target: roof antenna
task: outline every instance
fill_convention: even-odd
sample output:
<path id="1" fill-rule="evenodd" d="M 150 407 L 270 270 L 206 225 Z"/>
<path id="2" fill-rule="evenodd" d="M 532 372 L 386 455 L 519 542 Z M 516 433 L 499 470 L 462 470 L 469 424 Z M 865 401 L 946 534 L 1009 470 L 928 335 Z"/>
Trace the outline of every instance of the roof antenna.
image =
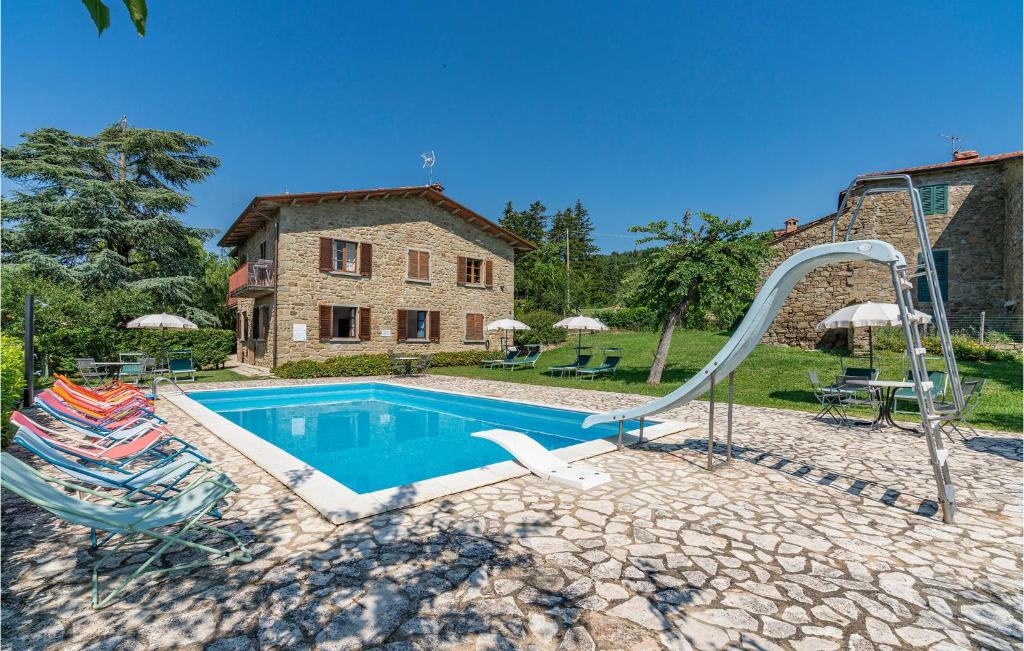
<path id="1" fill-rule="evenodd" d="M 428 169 L 428 185 L 433 185 L 432 174 L 436 159 L 435 153 L 432 149 L 429 153 L 425 152 L 420 155 L 423 162 L 422 167 Z"/>
<path id="2" fill-rule="evenodd" d="M 956 135 L 948 135 L 942 134 L 941 137 L 949 140 L 951 145 L 951 160 L 955 159 L 957 153 L 961 151 L 960 137 Z"/>

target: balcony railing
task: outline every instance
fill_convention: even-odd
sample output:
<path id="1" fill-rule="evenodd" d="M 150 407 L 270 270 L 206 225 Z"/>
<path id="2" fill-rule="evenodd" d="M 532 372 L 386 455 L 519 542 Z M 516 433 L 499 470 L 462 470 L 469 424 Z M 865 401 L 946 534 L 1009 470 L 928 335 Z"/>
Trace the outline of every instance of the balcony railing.
<path id="1" fill-rule="evenodd" d="M 247 262 L 229 276 L 228 286 L 227 305 L 232 306 L 238 297 L 254 298 L 270 294 L 274 291 L 274 261 L 261 259 L 251 263 Z"/>

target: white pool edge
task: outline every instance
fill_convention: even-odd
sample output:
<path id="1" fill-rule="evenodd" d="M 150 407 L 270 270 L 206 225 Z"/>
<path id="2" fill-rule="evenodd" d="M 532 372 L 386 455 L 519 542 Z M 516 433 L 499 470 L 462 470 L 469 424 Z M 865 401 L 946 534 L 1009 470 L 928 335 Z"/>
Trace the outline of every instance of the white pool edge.
<path id="1" fill-rule="evenodd" d="M 483 486 L 530 474 L 529 470 L 514 461 L 507 461 L 364 494 L 357 493 L 333 478 L 188 397 L 187 393 L 170 393 L 161 395 L 217 437 L 234 448 L 288 487 L 332 523 L 341 524 Z M 617 450 L 616 436 L 611 436 L 562 448 L 553 452 L 562 460 L 570 463 Z M 590 413 L 569 407 L 524 400 L 514 400 L 429 388 L 425 388 L 378 380 L 367 380 L 367 384 L 383 384 L 418 390 L 438 392 L 585 413 Z M 644 427 L 644 440 L 648 441 L 697 427 L 697 422 L 668 420 Z M 639 441 L 639 428 L 625 431 L 622 443 L 631 447 Z M 325 383 L 349 386 L 353 382 Z M 260 386 L 252 389 L 267 389 L 276 387 Z M 305 386 L 282 384 L 277 387 Z M 245 389 L 234 386 L 231 390 Z"/>

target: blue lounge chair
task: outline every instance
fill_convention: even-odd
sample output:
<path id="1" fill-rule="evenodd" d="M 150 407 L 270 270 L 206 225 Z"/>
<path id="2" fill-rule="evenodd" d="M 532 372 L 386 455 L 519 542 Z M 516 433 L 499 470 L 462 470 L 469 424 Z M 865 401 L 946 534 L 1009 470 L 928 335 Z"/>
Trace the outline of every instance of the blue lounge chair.
<path id="1" fill-rule="evenodd" d="M 547 372 L 553 376 L 557 371 L 562 378 L 567 373 L 571 373 L 589 364 L 594 355 L 591 354 L 578 354 L 576 360 L 572 363 L 564 365 L 553 366 L 548 368 Z"/>
<path id="2" fill-rule="evenodd" d="M 167 368 L 173 382 L 186 381 L 191 382 L 195 382 L 195 370 L 193 364 L 192 350 L 179 350 L 169 352 L 167 356 Z"/>
<path id="3" fill-rule="evenodd" d="M 928 375 L 928 380 L 933 384 L 929 392 L 934 400 L 938 401 L 945 393 L 948 376 L 945 371 L 931 371 Z M 893 397 L 893 412 L 898 413 L 917 413 L 907 410 L 898 410 L 899 402 L 912 402 L 916 407 L 917 401 L 917 395 L 914 388 L 905 388 L 896 390 Z M 913 382 L 913 372 L 908 370 L 905 376 L 905 381 Z"/>
<path id="4" fill-rule="evenodd" d="M 526 357 L 522 358 L 517 358 L 510 361 L 502 361 L 502 368 L 508 370 L 514 370 L 521 367 L 528 367 L 535 368 L 536 363 L 542 353 L 539 348 L 530 351 Z"/>
<path id="5" fill-rule="evenodd" d="M 234 562 L 249 562 L 252 557 L 237 535 L 228 530 L 201 522 L 228 494 L 239 491 L 237 486 L 224 474 L 209 470 L 194 480 L 169 499 L 142 504 L 96 491 L 90 488 L 44 475 L 4 451 L 0 456 L 0 485 L 70 524 L 107 532 L 123 538 L 92 565 L 92 605 L 98 609 L 108 606 L 117 599 L 131 582 L 145 574 L 158 574 L 191 569 L 212 564 L 214 557 Z M 115 587 L 101 595 L 100 591 L 99 570 L 113 557 L 124 557 L 123 546 L 139 537 L 150 538 L 159 543 L 151 552 L 148 558 L 129 574 L 118 580 Z M 155 566 L 166 552 L 177 546 L 207 553 L 208 559 Z M 224 549 L 188 540 L 184 537 L 194 530 L 221 535 L 231 540 L 231 545 Z M 92 497 L 88 501 L 75 496 L 71 492 L 81 493 Z M 174 531 L 165 534 L 159 530 L 172 526 Z"/>
<path id="6" fill-rule="evenodd" d="M 520 355 L 521 348 L 511 347 L 506 353 L 504 358 L 489 359 L 481 362 L 481 366 L 485 368 L 494 368 L 500 366 L 506 362 L 512 361 Z"/>

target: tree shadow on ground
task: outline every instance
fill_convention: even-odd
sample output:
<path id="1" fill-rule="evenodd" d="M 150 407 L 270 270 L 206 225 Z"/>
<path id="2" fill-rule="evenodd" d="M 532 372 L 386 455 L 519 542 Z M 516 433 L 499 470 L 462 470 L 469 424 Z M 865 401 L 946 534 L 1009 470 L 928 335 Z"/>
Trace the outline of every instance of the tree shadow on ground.
<path id="1" fill-rule="evenodd" d="M 975 436 L 964 441 L 963 445 L 974 451 L 993 454 L 1012 461 L 1024 462 L 1024 441 L 1018 436 L 1013 438 L 1007 437 Z"/>
<path id="2" fill-rule="evenodd" d="M 733 443 L 732 449 L 734 461 L 739 461 L 781 472 L 801 481 L 875 502 L 930 519 L 939 512 L 938 503 L 933 499 L 917 496 L 907 492 L 904 488 L 885 486 L 876 481 L 860 478 L 844 472 L 833 470 L 757 448 Z M 643 444 L 643 448 L 670 454 L 695 463 L 693 458 L 680 457 L 679 452 L 689 452 L 707 455 L 707 439 L 688 439 L 680 443 L 670 443 L 655 441 Z M 712 448 L 716 464 L 723 462 L 726 454 L 725 443 L 715 442 Z"/>

